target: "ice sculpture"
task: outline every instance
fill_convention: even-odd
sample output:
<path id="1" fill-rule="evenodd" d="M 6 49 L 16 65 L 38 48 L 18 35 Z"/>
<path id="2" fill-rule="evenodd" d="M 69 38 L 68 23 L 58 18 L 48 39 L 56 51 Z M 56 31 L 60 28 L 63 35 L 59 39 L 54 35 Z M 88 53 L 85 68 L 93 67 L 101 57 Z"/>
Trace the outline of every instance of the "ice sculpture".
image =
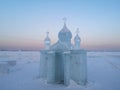
<path id="1" fill-rule="evenodd" d="M 49 83 L 57 83 L 67 85 L 69 85 L 71 79 L 75 81 L 77 84 L 81 85 L 85 85 L 87 81 L 87 64 L 86 51 L 82 49 L 80 49 L 80 44 L 81 40 L 78 34 L 78 30 L 77 28 L 77 33 L 74 39 L 75 44 L 73 46 L 71 43 L 72 35 L 71 31 L 67 28 L 66 23 L 66 19 L 64 19 L 64 25 L 63 27 L 58 34 L 58 37 L 59 39 L 54 45 L 50 46 L 50 40 L 47 32 L 47 36 L 45 40 L 45 49 L 41 50 L 40 53 L 40 78 L 44 78 L 48 80 L 46 81 Z"/>

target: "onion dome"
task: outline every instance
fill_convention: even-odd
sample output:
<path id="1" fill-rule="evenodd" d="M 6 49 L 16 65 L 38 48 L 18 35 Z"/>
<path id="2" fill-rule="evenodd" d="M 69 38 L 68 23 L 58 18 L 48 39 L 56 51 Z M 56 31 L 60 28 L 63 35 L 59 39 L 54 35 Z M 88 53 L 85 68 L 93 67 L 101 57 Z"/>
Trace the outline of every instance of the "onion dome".
<path id="1" fill-rule="evenodd" d="M 78 27 L 76 33 L 77 33 L 74 39 L 75 42 L 80 42 L 81 40 L 81 39 L 78 34 L 79 32 L 79 28 Z"/>
<path id="2" fill-rule="evenodd" d="M 81 40 L 78 34 L 77 34 L 74 39 L 75 42 L 80 42 Z"/>
<path id="3" fill-rule="evenodd" d="M 60 32 L 59 31 L 58 37 L 60 41 L 66 41 L 71 40 L 72 36 L 72 34 L 68 28 L 67 27 L 65 22 L 64 25 Z"/>

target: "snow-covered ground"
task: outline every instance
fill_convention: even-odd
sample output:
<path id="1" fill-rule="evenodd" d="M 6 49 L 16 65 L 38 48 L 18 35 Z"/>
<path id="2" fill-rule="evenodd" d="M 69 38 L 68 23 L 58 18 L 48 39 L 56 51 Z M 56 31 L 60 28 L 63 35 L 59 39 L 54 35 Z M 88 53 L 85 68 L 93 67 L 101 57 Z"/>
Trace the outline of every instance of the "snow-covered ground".
<path id="1" fill-rule="evenodd" d="M 9 51 L 0 51 L 0 68 L 4 66 L 7 68 L 4 70 L 10 69 L 6 72 L 0 71 L 0 90 L 120 90 L 120 52 L 88 52 L 87 55 L 88 56 L 87 59 L 88 77 L 88 82 L 86 86 L 80 86 L 76 85 L 72 80 L 70 86 L 67 87 L 63 85 L 57 84 L 47 84 L 45 80 L 39 79 L 38 74 L 39 76 L 39 65 L 40 53 L 38 52 L 24 52 L 18 51 L 20 52 L 14 51 L 15 52 Z M 16 63 L 10 64 L 12 63 L 8 63 L 9 60 L 9 62 L 11 61 L 15 62 L 16 60 Z"/>

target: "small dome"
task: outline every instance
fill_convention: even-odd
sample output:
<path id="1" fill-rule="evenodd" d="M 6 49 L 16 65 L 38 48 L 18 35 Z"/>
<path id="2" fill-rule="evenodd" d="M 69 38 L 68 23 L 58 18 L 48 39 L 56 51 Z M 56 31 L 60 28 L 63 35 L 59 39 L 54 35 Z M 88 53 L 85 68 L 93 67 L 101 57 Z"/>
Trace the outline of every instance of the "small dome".
<path id="1" fill-rule="evenodd" d="M 82 41 L 81 40 L 78 34 L 77 34 L 74 39 L 75 43 L 77 41 L 78 42 Z"/>
<path id="2" fill-rule="evenodd" d="M 64 25 L 60 32 L 59 31 L 58 37 L 60 41 L 66 41 L 71 40 L 72 36 L 72 34 L 68 28 L 67 29 L 65 22 Z"/>
<path id="3" fill-rule="evenodd" d="M 50 41 L 49 35 L 48 37 L 49 32 L 47 32 L 47 35 L 45 39 L 43 40 L 46 41 Z"/>

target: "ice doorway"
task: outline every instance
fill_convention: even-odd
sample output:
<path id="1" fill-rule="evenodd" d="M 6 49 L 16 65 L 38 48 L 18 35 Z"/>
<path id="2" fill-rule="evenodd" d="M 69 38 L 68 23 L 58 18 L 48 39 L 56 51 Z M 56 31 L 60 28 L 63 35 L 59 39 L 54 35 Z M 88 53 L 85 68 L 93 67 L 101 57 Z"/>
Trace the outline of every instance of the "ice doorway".
<path id="1" fill-rule="evenodd" d="M 59 51 L 55 53 L 55 78 L 57 79 L 55 79 L 57 83 L 62 84 L 64 84 L 64 64 L 63 55 L 61 51 Z"/>

